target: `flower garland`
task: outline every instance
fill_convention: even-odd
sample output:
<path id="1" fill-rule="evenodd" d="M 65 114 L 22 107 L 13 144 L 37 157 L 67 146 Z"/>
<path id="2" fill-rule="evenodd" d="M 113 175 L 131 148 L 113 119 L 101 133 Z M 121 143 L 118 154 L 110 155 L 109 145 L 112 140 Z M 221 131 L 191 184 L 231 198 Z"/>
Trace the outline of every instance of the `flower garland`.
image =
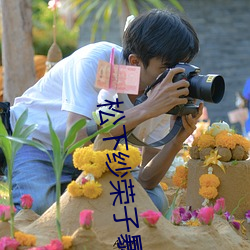
<path id="1" fill-rule="evenodd" d="M 84 176 L 80 183 L 73 181 L 68 185 L 67 189 L 72 197 L 78 197 L 83 196 L 92 199 L 94 199 L 100 196 L 102 192 L 102 188 L 100 183 L 94 179 L 100 178 L 105 172 L 110 171 L 106 164 L 107 160 L 107 155 L 120 155 L 129 155 L 129 157 L 123 157 L 123 164 L 125 164 L 133 169 L 141 164 L 141 154 L 138 148 L 128 144 L 128 151 L 125 144 L 119 144 L 117 150 L 113 150 L 93 151 L 93 144 L 87 147 L 77 148 L 73 155 L 73 163 L 75 167 L 80 170 L 84 171 Z M 118 160 L 113 162 L 109 162 L 109 166 L 112 171 L 122 173 L 124 173 L 128 170 L 116 170 L 122 166 Z"/>
<path id="2" fill-rule="evenodd" d="M 218 193 L 217 189 L 220 184 L 220 181 L 218 177 L 212 173 L 214 168 L 210 167 L 208 169 L 208 174 L 204 174 L 200 176 L 199 181 L 200 185 L 199 194 L 205 199 L 203 203 L 202 202 L 202 206 L 207 206 L 209 202 L 210 199 L 214 199 L 217 197 Z"/>
<path id="3" fill-rule="evenodd" d="M 176 169 L 176 170 L 172 178 L 173 184 L 178 187 L 182 189 L 188 188 L 187 187 L 188 172 L 188 168 L 182 165 L 181 166 L 177 166 Z"/>

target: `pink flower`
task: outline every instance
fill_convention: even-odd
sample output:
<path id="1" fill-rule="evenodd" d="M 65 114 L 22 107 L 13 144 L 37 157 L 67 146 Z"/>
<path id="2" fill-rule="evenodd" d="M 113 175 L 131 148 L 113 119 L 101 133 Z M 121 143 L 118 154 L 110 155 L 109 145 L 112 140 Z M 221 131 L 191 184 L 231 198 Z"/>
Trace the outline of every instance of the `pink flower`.
<path id="1" fill-rule="evenodd" d="M 53 239 L 55 240 L 51 240 L 50 244 L 46 246 L 46 249 L 49 250 L 63 250 L 63 245 L 61 241 L 57 239 Z"/>
<path id="2" fill-rule="evenodd" d="M 6 205 L 1 205 L 0 203 L 0 220 L 3 221 L 8 221 L 10 218 L 11 217 L 10 212 L 10 206 Z M 16 211 L 15 207 L 14 209 L 14 213 Z"/>
<path id="3" fill-rule="evenodd" d="M 171 222 L 175 225 L 181 225 L 179 224 L 183 221 L 182 220 L 180 213 L 180 210 L 177 208 L 173 210 L 171 218 Z"/>
<path id="4" fill-rule="evenodd" d="M 87 182 L 90 181 L 84 177 L 83 176 L 81 183 L 82 181 L 82 185 L 83 185 Z"/>
<path id="5" fill-rule="evenodd" d="M 33 201 L 32 197 L 28 194 L 24 194 L 21 198 L 21 207 L 24 209 L 30 209 L 32 207 Z"/>
<path id="6" fill-rule="evenodd" d="M 200 209 L 197 217 L 202 224 L 207 225 L 211 225 L 212 221 L 214 217 L 214 211 L 213 207 L 204 207 Z"/>
<path id="7" fill-rule="evenodd" d="M 1 238 L 0 239 L 0 249 L 1 249 L 5 250 L 3 249 L 16 250 L 18 248 L 19 244 L 19 242 L 15 239 L 13 239 L 9 237 L 3 237 Z"/>
<path id="8" fill-rule="evenodd" d="M 93 218 L 92 214 L 93 216 L 94 211 L 92 210 L 83 210 L 80 212 L 80 216 L 79 220 L 80 226 L 84 227 L 86 229 L 90 229 L 92 226 Z"/>
<path id="9" fill-rule="evenodd" d="M 48 8 L 52 10 L 52 11 L 56 10 L 56 9 L 61 7 L 61 3 L 60 0 L 50 0 L 48 3 Z"/>
<path id="10" fill-rule="evenodd" d="M 217 198 L 215 205 L 214 204 L 214 209 L 215 213 L 216 213 L 220 215 L 225 211 L 225 199 L 223 198 L 219 198 L 218 200 Z"/>
<path id="11" fill-rule="evenodd" d="M 144 223 L 148 225 L 149 226 L 155 226 L 157 222 L 162 215 L 161 212 L 157 212 L 152 210 L 148 210 L 144 212 L 139 215 L 143 218 Z"/>

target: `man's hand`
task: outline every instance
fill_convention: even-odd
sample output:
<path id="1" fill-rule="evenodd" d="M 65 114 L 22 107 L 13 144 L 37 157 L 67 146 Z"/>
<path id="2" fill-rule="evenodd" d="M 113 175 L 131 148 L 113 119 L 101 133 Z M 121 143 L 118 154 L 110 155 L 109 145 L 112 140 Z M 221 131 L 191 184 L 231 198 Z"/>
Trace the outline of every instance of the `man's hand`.
<path id="1" fill-rule="evenodd" d="M 156 117 L 169 111 L 175 106 L 180 105 L 187 104 L 188 99 L 182 96 L 188 96 L 189 92 L 189 82 L 184 79 L 174 82 L 173 81 L 174 76 L 179 73 L 184 72 L 184 69 L 179 67 L 171 69 L 161 83 L 157 84 L 151 91 L 149 95 L 147 100 L 141 104 L 145 106 L 147 110 L 152 117 Z"/>

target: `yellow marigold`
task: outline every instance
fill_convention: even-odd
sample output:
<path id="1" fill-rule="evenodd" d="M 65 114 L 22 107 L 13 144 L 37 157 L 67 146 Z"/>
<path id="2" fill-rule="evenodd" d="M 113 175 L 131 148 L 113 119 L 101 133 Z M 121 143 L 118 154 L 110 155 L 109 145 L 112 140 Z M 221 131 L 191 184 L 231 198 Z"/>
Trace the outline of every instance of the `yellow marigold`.
<path id="1" fill-rule="evenodd" d="M 29 247 L 37 245 L 36 244 L 36 238 L 35 236 L 30 234 L 26 234 L 20 231 L 16 231 L 14 235 L 15 239 L 19 242 L 21 246 L 25 246 Z"/>
<path id="2" fill-rule="evenodd" d="M 177 168 L 176 166 L 176 171 L 172 178 L 173 184 L 178 187 L 182 188 L 186 188 L 187 186 L 188 170 L 189 169 L 183 166 L 178 166 Z"/>
<path id="3" fill-rule="evenodd" d="M 237 137 L 236 139 L 235 134 L 233 134 L 227 131 L 221 131 L 220 133 L 216 135 L 215 140 L 216 147 L 224 147 L 230 149 L 234 149 L 237 143 Z"/>
<path id="4" fill-rule="evenodd" d="M 128 166 L 132 168 L 130 169 L 133 169 L 141 164 L 142 157 L 140 152 L 139 149 L 131 145 L 128 145 L 128 150 L 126 150 L 126 146 L 124 143 L 123 145 L 119 145 L 120 151 L 124 154 L 130 155 L 129 156 L 129 158 L 126 158 L 127 167 Z"/>
<path id="5" fill-rule="evenodd" d="M 163 190 L 166 191 L 168 190 L 168 185 L 164 182 L 160 182 L 160 185 Z"/>
<path id="6" fill-rule="evenodd" d="M 235 139 L 237 144 L 242 146 L 247 153 L 250 149 L 250 141 L 245 137 L 241 135 L 237 134 L 233 135 L 235 136 Z"/>
<path id="7" fill-rule="evenodd" d="M 70 194 L 72 197 L 76 197 L 83 196 L 83 189 L 81 184 L 79 184 L 75 181 L 70 181 L 72 182 L 68 184 L 67 189 Z"/>
<path id="8" fill-rule="evenodd" d="M 84 196 L 89 198 L 94 199 L 100 196 L 102 192 L 101 184 L 93 180 L 91 181 L 89 181 L 85 183 L 82 187 Z"/>
<path id="9" fill-rule="evenodd" d="M 199 138 L 198 142 L 197 144 L 199 148 L 204 148 L 213 147 L 211 148 L 215 147 L 215 139 L 212 135 L 206 134 L 202 134 Z"/>
<path id="10" fill-rule="evenodd" d="M 199 190 L 199 194 L 204 198 L 210 199 L 214 199 L 218 194 L 217 188 L 212 186 L 208 187 L 202 186 Z"/>
<path id="11" fill-rule="evenodd" d="M 98 164 L 92 163 L 94 164 L 85 164 L 83 168 L 84 168 L 85 174 L 91 174 L 96 178 L 100 178 L 104 172 L 106 170 L 102 168 L 97 165 Z"/>
<path id="12" fill-rule="evenodd" d="M 201 187 L 213 187 L 217 188 L 220 184 L 220 180 L 219 179 L 216 175 L 212 174 L 204 174 L 200 176 L 199 181 Z"/>
<path id="13" fill-rule="evenodd" d="M 93 161 L 100 169 L 103 173 L 107 171 L 108 171 L 106 164 L 107 158 L 107 153 L 111 150 L 106 150 L 102 151 L 94 151 L 93 156 Z"/>
<path id="14" fill-rule="evenodd" d="M 73 240 L 71 236 L 62 236 L 62 239 L 63 249 L 68 249 L 72 246 L 72 242 Z"/>
<path id="15" fill-rule="evenodd" d="M 78 148 L 74 151 L 73 156 L 73 161 L 74 167 L 80 170 L 84 170 L 81 168 L 86 164 L 91 163 L 93 159 L 92 160 L 93 154 L 93 145 L 89 145 L 91 146 Z"/>
<path id="16" fill-rule="evenodd" d="M 186 221 L 186 225 L 189 226 L 200 226 L 201 224 L 199 220 L 197 219 L 192 220 L 192 219 L 188 221 Z"/>

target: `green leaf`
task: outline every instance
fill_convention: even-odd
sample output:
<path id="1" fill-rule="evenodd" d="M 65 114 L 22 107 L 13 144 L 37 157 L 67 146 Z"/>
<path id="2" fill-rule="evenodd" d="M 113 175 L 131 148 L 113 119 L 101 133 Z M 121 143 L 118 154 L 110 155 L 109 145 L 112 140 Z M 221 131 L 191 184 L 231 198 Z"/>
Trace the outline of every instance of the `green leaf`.
<path id="1" fill-rule="evenodd" d="M 64 141 L 64 145 L 63 148 L 65 152 L 66 150 L 75 140 L 77 136 L 77 134 L 79 131 L 80 130 L 86 125 L 86 119 L 82 119 L 78 121 L 70 128 L 70 129 Z"/>
<path id="2" fill-rule="evenodd" d="M 73 153 L 75 149 L 83 146 L 84 145 L 93 138 L 94 138 L 99 134 L 103 133 L 107 133 L 112 129 L 118 125 L 118 124 L 115 125 L 111 124 L 106 127 L 102 128 L 101 129 L 97 131 L 93 134 L 88 137 L 85 138 L 77 142 L 69 148 L 67 154 L 69 154 Z"/>
<path id="3" fill-rule="evenodd" d="M 28 116 L 28 109 L 26 109 L 21 115 L 17 121 L 13 132 L 12 135 L 18 137 L 20 135 L 26 121 Z"/>
<path id="4" fill-rule="evenodd" d="M 51 155 L 49 153 L 46 147 L 41 143 L 37 141 L 31 140 L 25 138 L 21 138 L 10 136 L 5 137 L 11 141 L 14 141 L 21 144 L 27 144 L 27 145 L 35 147 L 43 152 L 44 152 L 48 155 L 52 162 L 52 160 Z"/>
<path id="5" fill-rule="evenodd" d="M 50 118 L 48 113 L 47 112 L 47 117 L 49 121 L 49 127 L 51 140 L 52 144 L 53 156 L 54 160 L 53 161 L 54 170 L 57 176 L 59 175 L 61 171 L 60 171 L 62 166 L 61 157 L 61 147 L 60 140 L 58 136 L 53 128 L 51 119 Z"/>
<path id="6" fill-rule="evenodd" d="M 180 188 L 178 188 L 176 192 L 173 200 L 171 205 L 167 211 L 165 215 L 165 218 L 169 220 L 170 220 L 174 209 L 175 209 L 176 205 L 176 199 L 178 195 Z"/>

